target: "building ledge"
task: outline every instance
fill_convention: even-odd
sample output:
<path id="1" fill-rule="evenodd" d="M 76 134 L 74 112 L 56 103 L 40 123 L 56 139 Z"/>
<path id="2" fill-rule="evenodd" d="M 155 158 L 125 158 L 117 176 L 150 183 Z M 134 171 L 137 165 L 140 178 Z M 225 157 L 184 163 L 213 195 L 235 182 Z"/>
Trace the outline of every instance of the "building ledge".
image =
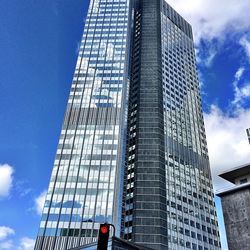
<path id="1" fill-rule="evenodd" d="M 228 189 L 222 190 L 216 193 L 217 196 L 222 197 L 228 195 L 228 194 L 237 192 L 241 190 L 248 189 L 250 189 L 250 182 L 247 183 L 239 185 L 236 186 Z"/>
<path id="2" fill-rule="evenodd" d="M 243 165 L 240 166 L 227 171 L 220 174 L 219 176 L 224 179 L 230 182 L 235 184 L 235 179 L 240 178 L 238 177 L 244 176 L 250 174 L 250 163 Z"/>

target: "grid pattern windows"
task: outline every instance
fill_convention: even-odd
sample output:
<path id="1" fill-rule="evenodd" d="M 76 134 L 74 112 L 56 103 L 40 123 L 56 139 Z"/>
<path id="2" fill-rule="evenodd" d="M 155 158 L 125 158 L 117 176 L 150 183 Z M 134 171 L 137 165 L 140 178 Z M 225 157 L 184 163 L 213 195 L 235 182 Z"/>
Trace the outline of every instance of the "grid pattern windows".
<path id="1" fill-rule="evenodd" d="M 129 0 L 91 0 L 79 52 L 65 116 L 48 191 L 42 216 L 36 249 L 47 249 L 46 245 L 50 244 L 53 249 L 67 249 L 95 241 L 100 223 L 106 222 L 115 224 L 119 229 L 119 205 L 120 176 L 123 157 L 121 143 L 123 145 L 126 108 L 125 103 L 128 79 L 127 66 L 128 35 Z"/>
<path id="2" fill-rule="evenodd" d="M 217 219 L 213 199 L 213 192 L 209 166 L 207 148 L 199 88 L 191 29 L 187 23 L 168 5 L 165 2 L 162 14 L 162 52 L 164 101 L 166 166 L 167 188 L 168 237 L 169 249 L 220 249 L 220 245 Z"/>

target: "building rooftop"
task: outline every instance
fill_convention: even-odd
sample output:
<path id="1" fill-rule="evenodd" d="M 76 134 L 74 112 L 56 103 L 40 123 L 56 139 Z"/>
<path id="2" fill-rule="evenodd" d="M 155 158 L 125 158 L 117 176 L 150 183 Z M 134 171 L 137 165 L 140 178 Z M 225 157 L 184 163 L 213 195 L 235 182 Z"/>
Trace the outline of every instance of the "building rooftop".
<path id="1" fill-rule="evenodd" d="M 246 164 L 241 166 L 239 166 L 228 171 L 224 172 L 218 175 L 222 178 L 230 182 L 235 184 L 235 179 L 236 179 L 240 177 L 245 176 L 250 174 L 250 163 Z"/>
<path id="2" fill-rule="evenodd" d="M 241 191 L 245 189 L 250 189 L 250 183 L 247 183 L 243 184 L 239 186 L 237 186 L 227 189 L 217 192 L 216 195 L 220 197 L 226 196 L 230 194 L 237 193 L 239 191 Z"/>

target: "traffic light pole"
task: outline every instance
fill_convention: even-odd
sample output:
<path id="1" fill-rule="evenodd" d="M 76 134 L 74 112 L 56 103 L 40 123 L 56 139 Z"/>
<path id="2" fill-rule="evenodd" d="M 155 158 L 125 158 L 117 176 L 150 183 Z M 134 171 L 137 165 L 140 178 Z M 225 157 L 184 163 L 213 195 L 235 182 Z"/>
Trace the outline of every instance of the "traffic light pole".
<path id="1" fill-rule="evenodd" d="M 108 246 L 109 235 L 110 231 L 110 225 L 113 229 L 113 238 L 115 235 L 115 226 L 113 224 L 103 223 L 105 224 L 100 224 L 98 240 L 97 250 L 107 250 Z"/>

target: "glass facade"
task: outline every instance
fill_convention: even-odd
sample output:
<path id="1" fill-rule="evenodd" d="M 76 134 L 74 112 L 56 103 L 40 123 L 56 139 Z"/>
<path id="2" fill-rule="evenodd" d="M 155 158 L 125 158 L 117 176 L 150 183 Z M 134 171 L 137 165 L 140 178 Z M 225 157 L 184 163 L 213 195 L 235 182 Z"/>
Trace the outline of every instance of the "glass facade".
<path id="1" fill-rule="evenodd" d="M 212 179 L 211 179 L 203 116 L 201 106 L 201 102 L 194 47 L 191 26 L 181 17 L 166 3 L 164 3 L 162 14 L 162 50 L 164 101 L 166 165 L 167 187 L 168 238 L 169 245 L 169 249 L 220 249 L 220 244 L 217 219 L 213 197 Z"/>
<path id="2" fill-rule="evenodd" d="M 172 8 L 164 1 L 159 1 L 161 5 L 159 13 L 161 20 L 161 41 L 157 41 L 161 44 L 161 65 L 157 61 L 158 67 L 155 71 L 161 72 L 162 86 L 163 97 L 157 96 L 163 99 L 163 108 L 155 109 L 156 112 L 163 112 L 164 116 L 165 165 L 167 235 L 167 249 L 192 249 L 196 250 L 220 249 L 220 243 L 217 218 L 214 201 L 214 197 L 212 185 L 201 102 L 192 31 L 191 26 Z M 140 115 L 147 106 L 153 107 L 152 100 L 148 99 L 148 103 L 141 107 L 141 94 L 140 89 L 143 84 L 141 80 L 144 74 L 143 61 L 144 33 L 151 32 L 147 22 L 147 18 L 153 22 L 158 22 L 152 15 L 142 15 L 149 7 L 138 0 L 134 7 L 134 45 L 130 94 L 129 118 L 128 127 L 129 128 L 126 164 L 126 177 L 124 191 L 124 215 L 122 235 L 126 239 L 149 246 L 155 249 L 166 249 L 165 245 L 160 245 L 160 236 L 164 238 L 165 230 L 163 226 L 161 232 L 157 234 L 157 228 L 153 226 L 156 218 L 148 213 L 147 209 L 157 209 L 152 203 L 156 204 L 155 197 L 160 194 L 146 190 L 154 187 L 154 176 L 147 182 L 147 186 L 142 186 L 142 181 L 137 174 L 141 173 L 140 164 L 140 152 L 144 151 L 145 159 L 149 154 L 144 148 L 149 148 L 152 142 L 144 140 L 144 145 L 140 145 L 142 127 L 146 119 L 140 121 Z M 144 171 L 144 181 L 150 175 L 150 171 Z M 151 163 L 151 167 L 158 171 L 153 161 L 148 159 Z M 143 220 L 145 224 L 143 229 L 138 229 L 138 224 L 143 224 Z M 149 120 L 148 125 L 154 134 L 154 130 Z M 159 217 L 164 220 L 164 215 L 161 210 Z M 154 227 L 154 233 L 146 231 Z M 140 204 L 142 200 L 148 201 L 144 205 Z M 143 214 L 139 219 L 138 216 L 143 210 Z M 151 113 L 152 120 L 156 118 Z M 152 51 L 148 51 L 149 56 Z M 161 196 L 165 195 L 162 191 Z M 157 119 L 161 119 L 159 115 Z"/>
<path id="3" fill-rule="evenodd" d="M 100 223 L 106 222 L 115 224 L 119 228 L 121 204 L 120 195 L 122 173 L 124 136 L 126 112 L 126 103 L 128 83 L 127 58 L 129 46 L 128 32 L 129 8 L 129 0 L 91 0 L 81 43 L 64 121 L 53 168 L 36 244 L 36 249 L 67 249 L 95 241 Z"/>
<path id="4" fill-rule="evenodd" d="M 116 236 L 120 234 L 124 239 L 156 249 L 171 249 L 216 250 L 220 249 L 220 244 L 206 141 L 198 78 L 197 74 L 193 38 L 191 26 L 163 0 L 91 0 L 84 30 L 69 98 L 41 221 L 35 250 L 49 249 L 62 250 L 96 242 L 100 223 L 107 222 L 116 225 Z"/>

